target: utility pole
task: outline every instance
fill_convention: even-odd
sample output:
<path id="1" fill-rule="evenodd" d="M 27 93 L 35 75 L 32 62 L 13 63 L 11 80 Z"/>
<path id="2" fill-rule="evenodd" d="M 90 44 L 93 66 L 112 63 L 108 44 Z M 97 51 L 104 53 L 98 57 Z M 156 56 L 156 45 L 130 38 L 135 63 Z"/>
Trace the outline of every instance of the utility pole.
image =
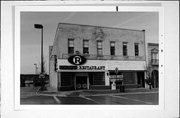
<path id="1" fill-rule="evenodd" d="M 39 76 L 39 77 L 41 80 L 41 89 L 43 92 L 44 88 L 44 79 L 45 77 L 44 72 L 43 59 L 43 25 L 41 24 L 34 24 L 34 28 L 39 29 L 41 29 L 41 72 Z"/>

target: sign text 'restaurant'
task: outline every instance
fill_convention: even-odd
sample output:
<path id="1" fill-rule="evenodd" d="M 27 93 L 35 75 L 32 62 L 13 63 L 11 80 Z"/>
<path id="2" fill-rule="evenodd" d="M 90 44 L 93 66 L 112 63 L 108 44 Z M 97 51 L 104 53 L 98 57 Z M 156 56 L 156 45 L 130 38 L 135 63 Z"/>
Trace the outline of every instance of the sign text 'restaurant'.
<path id="1" fill-rule="evenodd" d="M 59 66 L 59 69 L 62 70 L 105 70 L 105 66 Z"/>

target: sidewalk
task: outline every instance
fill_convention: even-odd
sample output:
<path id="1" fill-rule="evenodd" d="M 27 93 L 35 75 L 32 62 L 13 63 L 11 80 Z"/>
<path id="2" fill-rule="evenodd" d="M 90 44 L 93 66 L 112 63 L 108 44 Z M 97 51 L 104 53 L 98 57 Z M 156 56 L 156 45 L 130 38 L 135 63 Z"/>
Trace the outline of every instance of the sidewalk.
<path id="1" fill-rule="evenodd" d="M 30 96 L 34 96 L 38 94 L 37 93 L 40 88 L 41 87 L 21 87 L 20 90 L 20 96 L 21 98 L 25 98 Z"/>
<path id="2" fill-rule="evenodd" d="M 130 89 L 125 89 L 125 92 L 119 92 L 119 90 L 82 90 L 66 91 L 60 91 L 56 92 L 50 91 L 41 91 L 37 93 L 40 95 L 48 95 L 55 96 L 53 95 L 60 96 L 67 96 L 71 97 L 76 96 L 88 96 L 99 95 L 114 94 L 130 94 L 134 93 L 151 92 L 158 92 L 158 88 L 152 88 L 151 90 L 144 88 L 132 88 Z"/>
<path id="3" fill-rule="evenodd" d="M 100 95 L 117 94 L 127 94 L 140 93 L 145 92 L 143 93 L 150 92 L 158 92 L 158 88 L 152 88 L 151 90 L 144 88 L 133 88 L 125 89 L 125 92 L 119 92 L 119 90 L 108 90 L 110 89 L 102 90 L 81 90 L 65 91 L 51 91 L 50 89 L 47 91 L 39 91 L 39 87 L 24 87 L 22 88 L 21 89 L 21 98 L 32 96 L 38 95 L 51 96 L 65 96 L 69 97 L 78 96 L 91 96 L 95 95 L 96 96 Z"/>

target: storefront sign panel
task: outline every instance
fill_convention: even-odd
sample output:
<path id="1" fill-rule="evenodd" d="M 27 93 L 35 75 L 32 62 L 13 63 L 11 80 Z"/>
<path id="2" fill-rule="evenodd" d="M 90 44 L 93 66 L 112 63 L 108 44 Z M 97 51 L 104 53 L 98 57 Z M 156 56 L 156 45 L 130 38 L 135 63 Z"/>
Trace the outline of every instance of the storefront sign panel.
<path id="1" fill-rule="evenodd" d="M 146 65 L 145 61 L 126 61 L 110 60 L 89 60 L 83 65 L 73 65 L 69 63 L 67 59 L 58 59 L 58 69 L 59 71 L 60 69 L 59 65 L 60 66 L 79 66 L 79 70 L 99 70 L 95 68 L 97 68 L 101 66 L 103 67 L 102 70 L 104 69 L 107 70 L 114 70 L 117 66 L 118 70 L 145 70 L 145 63 Z M 68 68 L 70 67 L 66 67 L 64 68 Z M 85 66 L 90 66 L 88 67 Z M 78 68 L 77 69 L 78 71 Z"/>
<path id="2" fill-rule="evenodd" d="M 105 70 L 105 66 L 70 66 L 64 65 L 60 65 L 59 68 L 59 70 Z"/>

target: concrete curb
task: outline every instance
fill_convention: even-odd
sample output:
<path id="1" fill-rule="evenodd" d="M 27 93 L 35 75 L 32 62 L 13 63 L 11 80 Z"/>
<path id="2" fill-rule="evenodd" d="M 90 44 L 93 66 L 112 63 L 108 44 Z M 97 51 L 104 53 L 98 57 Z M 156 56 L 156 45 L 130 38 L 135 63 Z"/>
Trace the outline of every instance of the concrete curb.
<path id="1" fill-rule="evenodd" d="M 150 93 L 158 93 L 158 90 L 141 91 L 133 91 L 135 90 L 131 91 L 127 91 L 127 90 L 124 92 L 120 92 L 122 93 L 115 91 L 108 91 L 107 93 L 102 90 L 104 92 L 102 93 L 90 93 L 93 92 L 97 92 L 95 91 L 84 91 L 80 90 L 82 91 L 75 91 L 59 92 L 40 92 L 36 95 L 49 96 L 55 96 L 66 97 L 70 97 L 85 96 L 98 96 L 113 95 L 120 95 L 135 94 L 140 94 L 147 93 L 145 94 Z M 142 90 L 144 90 L 143 88 Z"/>

